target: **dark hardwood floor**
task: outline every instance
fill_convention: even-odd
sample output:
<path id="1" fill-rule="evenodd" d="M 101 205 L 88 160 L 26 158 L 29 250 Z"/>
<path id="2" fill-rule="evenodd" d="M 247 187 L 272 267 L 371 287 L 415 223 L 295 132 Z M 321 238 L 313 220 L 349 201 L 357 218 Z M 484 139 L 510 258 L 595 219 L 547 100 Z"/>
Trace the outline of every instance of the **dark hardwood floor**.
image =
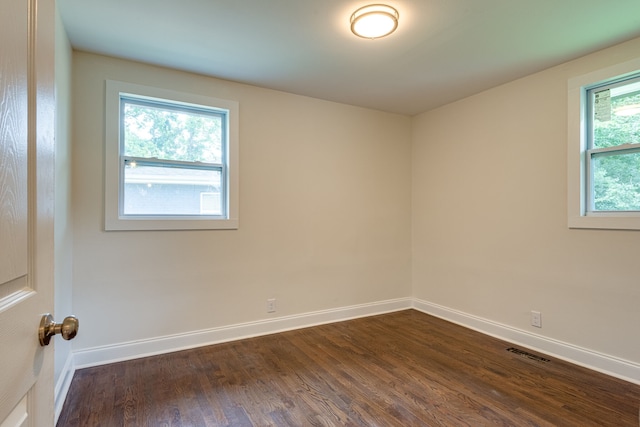
<path id="1" fill-rule="evenodd" d="M 57 426 L 452 426 L 639 426 L 640 386 L 592 371 L 543 355 L 548 361 L 534 360 L 506 350 L 513 345 L 413 310 L 399 312 L 238 341 L 80 370 L 76 372 Z"/>

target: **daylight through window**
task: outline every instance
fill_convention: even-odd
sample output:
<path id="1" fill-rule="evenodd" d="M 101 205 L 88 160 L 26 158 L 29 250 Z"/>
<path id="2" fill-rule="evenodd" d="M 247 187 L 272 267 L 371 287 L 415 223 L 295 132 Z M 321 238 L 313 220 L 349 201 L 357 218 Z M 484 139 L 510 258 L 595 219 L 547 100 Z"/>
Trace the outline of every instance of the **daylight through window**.
<path id="1" fill-rule="evenodd" d="M 604 85 L 598 85 L 587 90 L 587 181 L 587 212 L 617 212 L 640 211 L 640 74 Z"/>
<path id="2" fill-rule="evenodd" d="M 154 102 L 123 96 L 121 100 L 121 132 L 122 148 L 121 161 L 123 202 L 121 215 L 166 215 L 170 216 L 193 215 L 209 215 L 224 218 L 226 210 L 225 199 L 225 134 L 226 112 L 201 108 L 176 105 L 163 101 Z M 207 194 L 206 199 L 201 196 Z"/>
<path id="3" fill-rule="evenodd" d="M 189 94 L 180 93 L 119 82 L 107 81 L 106 183 L 105 188 L 105 228 L 109 230 L 237 228 L 237 103 Z"/>

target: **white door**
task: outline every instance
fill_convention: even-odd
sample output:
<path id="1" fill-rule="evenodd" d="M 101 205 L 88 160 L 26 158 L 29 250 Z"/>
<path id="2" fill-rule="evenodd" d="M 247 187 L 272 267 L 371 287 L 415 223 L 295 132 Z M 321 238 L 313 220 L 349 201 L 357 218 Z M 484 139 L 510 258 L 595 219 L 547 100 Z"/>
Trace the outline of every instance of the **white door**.
<path id="1" fill-rule="evenodd" d="M 54 101 L 54 0 L 0 0 L 0 426 L 30 426 L 45 427 L 53 425 L 53 345 L 41 347 L 37 338 L 41 315 L 53 310 L 53 265 Z"/>

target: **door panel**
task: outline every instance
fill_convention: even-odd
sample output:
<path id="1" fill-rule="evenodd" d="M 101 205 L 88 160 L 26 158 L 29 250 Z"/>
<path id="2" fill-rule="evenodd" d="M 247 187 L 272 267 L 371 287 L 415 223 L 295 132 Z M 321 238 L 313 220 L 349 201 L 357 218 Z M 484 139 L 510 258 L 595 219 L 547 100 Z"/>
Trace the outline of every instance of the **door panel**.
<path id="1" fill-rule="evenodd" d="M 0 149 L 0 172 L 3 184 L 0 190 L 0 284 L 6 284 L 21 278 L 26 278 L 27 270 L 27 167 L 27 117 L 28 107 L 27 84 L 27 43 L 28 3 L 24 1 L 10 1 L 2 0 L 2 13 L 0 17 L 0 38 L 2 45 L 0 52 L 0 103 L 2 110 L 0 117 L 0 134 L 2 138 L 2 145 Z M 6 290 L 4 285 L 0 285 L 0 297 L 4 297 L 15 291 L 15 285 Z M 13 41 L 9 45 L 6 41 Z"/>
<path id="2" fill-rule="evenodd" d="M 0 426 L 4 422 L 16 424 L 8 416 L 28 417 L 17 425 L 32 426 L 49 426 L 53 424 L 53 346 L 41 347 L 38 341 L 38 331 L 41 315 L 53 309 L 53 246 L 54 120 L 54 20 L 55 6 L 53 0 L 0 0 L 0 284 L 0 395 Z"/>
<path id="3" fill-rule="evenodd" d="M 28 425 L 28 408 L 27 401 L 28 397 L 24 396 L 17 405 L 11 412 L 2 424 L 0 424 L 0 427 L 23 427 Z"/>

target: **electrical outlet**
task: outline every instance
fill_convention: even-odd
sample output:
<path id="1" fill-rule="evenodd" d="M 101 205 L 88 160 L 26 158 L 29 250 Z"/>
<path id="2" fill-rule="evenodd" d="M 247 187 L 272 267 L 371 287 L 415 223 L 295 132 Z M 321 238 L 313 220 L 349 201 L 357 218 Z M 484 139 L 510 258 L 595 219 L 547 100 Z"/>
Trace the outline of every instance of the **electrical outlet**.
<path id="1" fill-rule="evenodd" d="M 531 325 L 535 327 L 541 328 L 541 312 L 532 310 L 531 313 Z"/>
<path id="2" fill-rule="evenodd" d="M 276 312 L 276 299 L 274 298 L 269 298 L 271 299 L 267 299 L 267 313 L 272 313 Z"/>

